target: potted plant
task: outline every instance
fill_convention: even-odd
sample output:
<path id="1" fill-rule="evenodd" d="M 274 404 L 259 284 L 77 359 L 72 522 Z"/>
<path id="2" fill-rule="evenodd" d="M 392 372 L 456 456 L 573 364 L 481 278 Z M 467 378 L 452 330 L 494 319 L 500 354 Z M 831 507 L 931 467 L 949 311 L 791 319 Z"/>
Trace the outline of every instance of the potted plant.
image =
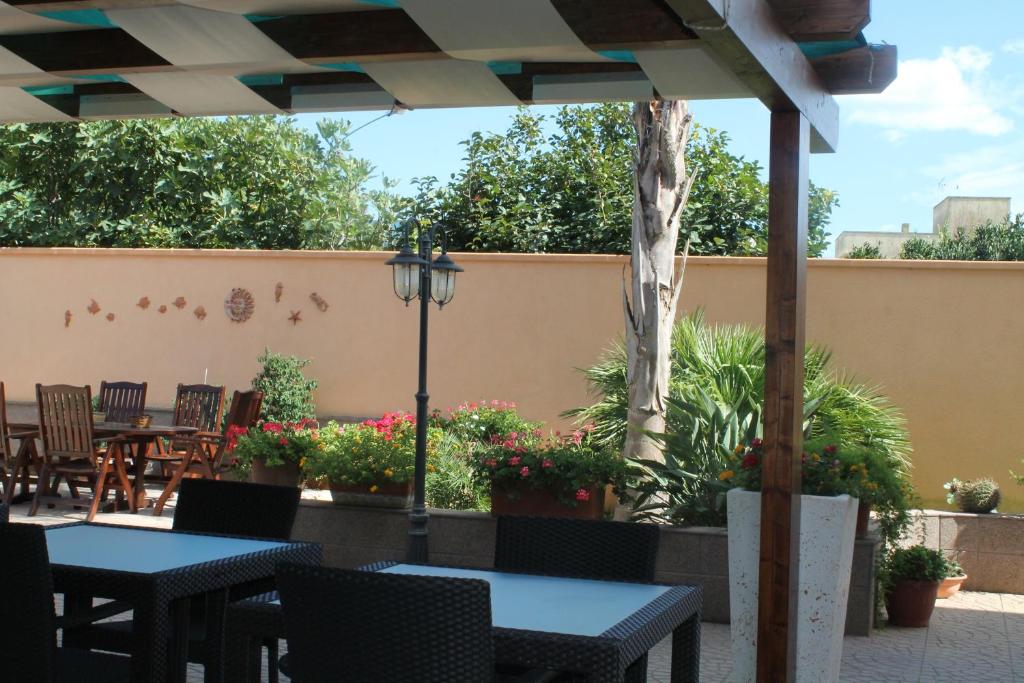
<path id="1" fill-rule="evenodd" d="M 905 548 L 897 548 L 889 556 L 884 565 L 885 583 L 885 603 L 891 625 L 909 627 L 927 627 L 934 608 L 940 583 L 946 577 L 948 568 L 946 559 L 940 551 L 927 548 L 921 544 Z"/>
<path id="2" fill-rule="evenodd" d="M 106 422 L 106 413 L 101 408 L 100 396 L 92 396 L 91 401 L 91 406 L 94 423 Z"/>
<path id="3" fill-rule="evenodd" d="M 306 460 L 319 448 L 319 430 L 315 420 L 306 419 L 295 423 L 266 422 L 247 431 L 234 427 L 229 428 L 228 445 L 231 455 L 241 473 L 248 474 L 252 482 L 282 486 L 298 486 L 301 480 L 303 467 Z"/>
<path id="4" fill-rule="evenodd" d="M 962 512 L 980 514 L 987 514 L 995 511 L 1001 499 L 1001 493 L 997 483 L 989 478 L 982 478 L 964 481 L 955 478 L 943 485 L 947 492 L 946 501 L 950 504 L 955 504 Z"/>
<path id="5" fill-rule="evenodd" d="M 488 443 L 478 445 L 474 452 L 473 463 L 478 479 L 491 488 L 491 511 L 493 515 L 517 515 L 556 516 L 599 519 L 604 516 L 604 499 L 606 488 L 610 485 L 615 493 L 625 493 L 626 463 L 611 449 L 597 445 L 591 435 L 593 427 L 587 426 L 566 435 L 556 434 L 546 437 L 538 430 L 493 435 Z"/>
<path id="6" fill-rule="evenodd" d="M 947 559 L 945 576 L 939 586 L 937 594 L 937 599 L 947 599 L 952 597 L 958 592 L 968 577 L 963 569 L 956 560 Z"/>
<path id="7" fill-rule="evenodd" d="M 802 489 L 800 515 L 801 532 L 799 578 L 800 599 L 797 626 L 797 661 L 802 681 L 837 681 L 839 676 L 859 500 L 849 494 L 855 490 L 854 478 L 860 479 L 861 469 L 845 465 L 835 445 L 817 448 L 809 444 L 802 460 Z M 738 445 L 730 456 L 719 480 L 731 488 L 727 494 L 731 637 L 734 680 L 740 682 L 755 681 L 761 501 L 761 468 L 764 454 L 762 439 L 754 438 L 747 443 Z"/>
<path id="8" fill-rule="evenodd" d="M 415 417 L 407 413 L 388 413 L 376 420 L 367 420 L 361 423 L 341 425 L 332 421 L 321 432 L 321 447 L 307 463 L 307 474 L 313 478 L 326 478 L 334 502 L 338 504 L 401 508 L 406 508 L 410 504 L 415 462 Z M 436 430 L 428 432 L 428 449 L 436 436 Z"/>

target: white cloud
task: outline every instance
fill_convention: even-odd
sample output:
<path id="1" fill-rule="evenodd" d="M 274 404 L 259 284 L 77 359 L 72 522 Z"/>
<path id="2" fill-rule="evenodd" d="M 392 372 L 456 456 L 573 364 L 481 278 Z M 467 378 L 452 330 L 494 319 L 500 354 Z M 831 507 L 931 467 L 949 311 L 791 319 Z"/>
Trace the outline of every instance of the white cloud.
<path id="1" fill-rule="evenodd" d="M 1024 54 L 1024 39 L 1013 40 L 1008 41 L 1002 45 L 1001 50 L 1006 53 L 1013 54 Z"/>
<path id="2" fill-rule="evenodd" d="M 1006 96 L 1006 88 L 997 86 L 990 72 L 993 54 L 973 46 L 943 48 L 939 57 L 932 59 L 911 59 L 900 62 L 898 79 L 881 95 L 860 95 L 843 98 L 851 106 L 850 121 L 883 127 L 888 140 L 897 141 L 900 133 L 915 131 L 965 131 L 979 135 L 997 136 L 1010 132 L 1015 122 L 1003 112 L 1013 106 Z"/>
<path id="3" fill-rule="evenodd" d="M 922 167 L 922 171 L 936 183 L 937 195 L 996 196 L 1011 196 L 1013 212 L 1024 210 L 1024 144 L 1018 143 L 1007 146 L 987 146 L 964 152 L 945 155 L 938 163 Z"/>

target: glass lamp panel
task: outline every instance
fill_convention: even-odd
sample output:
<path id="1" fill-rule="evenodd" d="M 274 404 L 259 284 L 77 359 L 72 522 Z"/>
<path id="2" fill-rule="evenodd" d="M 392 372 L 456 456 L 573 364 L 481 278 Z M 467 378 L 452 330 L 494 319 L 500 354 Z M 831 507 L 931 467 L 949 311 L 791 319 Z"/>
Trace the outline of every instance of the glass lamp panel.
<path id="1" fill-rule="evenodd" d="M 453 299 L 454 295 L 456 271 L 445 269 L 443 270 L 434 270 L 432 273 L 432 286 L 431 296 L 434 301 L 442 306 L 447 304 Z"/>
<path id="2" fill-rule="evenodd" d="M 393 266 L 394 274 L 394 286 L 396 294 L 398 297 L 408 302 L 417 297 L 419 293 L 420 277 L 420 266 L 416 264 L 411 265 L 405 264 Z"/>

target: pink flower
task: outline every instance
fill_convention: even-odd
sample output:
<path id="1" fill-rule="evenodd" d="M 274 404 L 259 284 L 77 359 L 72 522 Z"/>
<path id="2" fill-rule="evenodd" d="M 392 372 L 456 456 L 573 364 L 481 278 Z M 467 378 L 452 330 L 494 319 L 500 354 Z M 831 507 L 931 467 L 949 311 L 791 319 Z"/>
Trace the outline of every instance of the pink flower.
<path id="1" fill-rule="evenodd" d="M 389 433 L 385 433 L 383 439 L 384 437 L 384 440 L 389 442 L 392 441 L 393 436 Z"/>
<path id="2" fill-rule="evenodd" d="M 575 497 L 577 501 L 584 502 L 589 500 L 590 496 L 590 492 L 588 490 L 580 488 L 576 493 Z"/>
<path id="3" fill-rule="evenodd" d="M 517 406 L 518 405 L 514 402 L 509 402 L 508 404 L 508 408 L 511 409 L 515 409 Z"/>
<path id="4" fill-rule="evenodd" d="M 542 461 L 542 467 L 545 468 L 549 468 L 554 466 L 553 460 L 546 458 Z"/>
<path id="5" fill-rule="evenodd" d="M 754 438 L 751 442 L 751 447 L 755 448 L 759 448 L 763 445 L 763 441 L 759 438 Z"/>
<path id="6" fill-rule="evenodd" d="M 583 437 L 583 432 L 577 430 L 572 433 L 572 440 L 575 445 L 581 445 Z"/>
<path id="7" fill-rule="evenodd" d="M 536 438 L 540 438 L 544 435 L 541 429 L 535 429 L 533 432 L 533 436 Z"/>
<path id="8" fill-rule="evenodd" d="M 521 461 L 521 457 L 517 455 L 510 458 L 509 457 L 508 463 L 510 466 L 514 466 L 518 465 Z"/>
<path id="9" fill-rule="evenodd" d="M 499 401 L 497 400 L 492 400 L 490 405 L 496 407 L 499 406 Z"/>
<path id="10" fill-rule="evenodd" d="M 530 471 L 529 467 L 523 466 L 520 471 L 520 475 L 525 478 L 529 476 L 530 472 Z"/>
<path id="11" fill-rule="evenodd" d="M 487 460 L 486 463 L 489 467 L 494 468 L 497 466 L 497 462 L 494 458 Z"/>
<path id="12" fill-rule="evenodd" d="M 288 439 L 284 437 L 281 437 L 278 442 L 279 445 L 283 446 L 287 446 L 289 443 Z"/>

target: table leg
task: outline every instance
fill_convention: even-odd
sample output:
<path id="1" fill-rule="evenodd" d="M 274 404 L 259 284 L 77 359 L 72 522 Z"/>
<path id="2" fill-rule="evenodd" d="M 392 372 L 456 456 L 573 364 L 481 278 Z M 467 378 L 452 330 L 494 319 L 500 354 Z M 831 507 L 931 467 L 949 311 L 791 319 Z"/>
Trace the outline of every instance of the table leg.
<path id="1" fill-rule="evenodd" d="M 34 450 L 34 439 L 26 438 L 21 441 L 14 460 L 14 464 L 9 481 L 10 485 L 5 492 L 5 504 L 10 505 L 29 501 L 33 495 L 29 492 L 29 483 L 30 473 L 29 468 L 30 462 L 35 459 L 31 457 Z M 20 473 L 22 477 L 21 486 L 23 491 L 19 494 L 14 494 Z"/>
<path id="2" fill-rule="evenodd" d="M 259 683 L 260 679 L 261 655 L 261 645 L 259 639 L 246 632 L 236 624 L 229 623 L 226 627 L 225 643 L 223 657 L 224 667 L 223 671 L 225 683 Z"/>
<path id="3" fill-rule="evenodd" d="M 136 509 L 143 509 L 149 506 L 150 502 L 147 497 L 144 482 L 147 459 L 147 455 L 150 445 L 149 439 L 138 441 L 135 457 L 134 490 L 136 502 Z"/>
<path id="4" fill-rule="evenodd" d="M 220 683 L 223 679 L 225 652 L 225 617 L 228 601 L 228 589 L 224 589 L 207 594 L 205 603 L 205 635 L 203 663 L 204 667 L 204 683 Z"/>
<path id="5" fill-rule="evenodd" d="M 171 612 L 173 624 L 173 634 L 171 639 L 170 662 L 170 675 L 167 679 L 172 683 L 186 683 L 189 643 L 189 638 L 191 614 L 191 599 L 185 598 L 174 601 L 171 606 Z"/>
<path id="6" fill-rule="evenodd" d="M 93 596 L 76 594 L 64 594 L 63 612 L 70 622 L 91 610 L 93 603 Z M 62 643 L 64 647 L 88 647 L 84 645 L 83 634 L 85 628 L 79 627 L 77 628 L 64 628 L 62 635 Z"/>
<path id="7" fill-rule="evenodd" d="M 170 602 L 156 600 L 151 595 L 149 599 L 142 598 L 135 607 L 133 618 L 133 642 L 131 658 L 131 683 L 166 683 L 170 680 L 184 680 L 184 666 L 182 666 L 182 677 L 178 679 L 171 679 L 168 674 L 172 672 L 170 665 L 174 644 L 169 651 L 168 646 L 176 632 L 184 634 L 187 640 L 188 620 L 188 600 L 181 600 Z M 182 625 L 180 618 L 180 603 L 184 603 L 185 620 Z"/>
<path id="8" fill-rule="evenodd" d="M 700 646 L 701 614 L 697 613 L 673 631 L 671 663 L 671 683 L 698 683 L 700 676 Z"/>

